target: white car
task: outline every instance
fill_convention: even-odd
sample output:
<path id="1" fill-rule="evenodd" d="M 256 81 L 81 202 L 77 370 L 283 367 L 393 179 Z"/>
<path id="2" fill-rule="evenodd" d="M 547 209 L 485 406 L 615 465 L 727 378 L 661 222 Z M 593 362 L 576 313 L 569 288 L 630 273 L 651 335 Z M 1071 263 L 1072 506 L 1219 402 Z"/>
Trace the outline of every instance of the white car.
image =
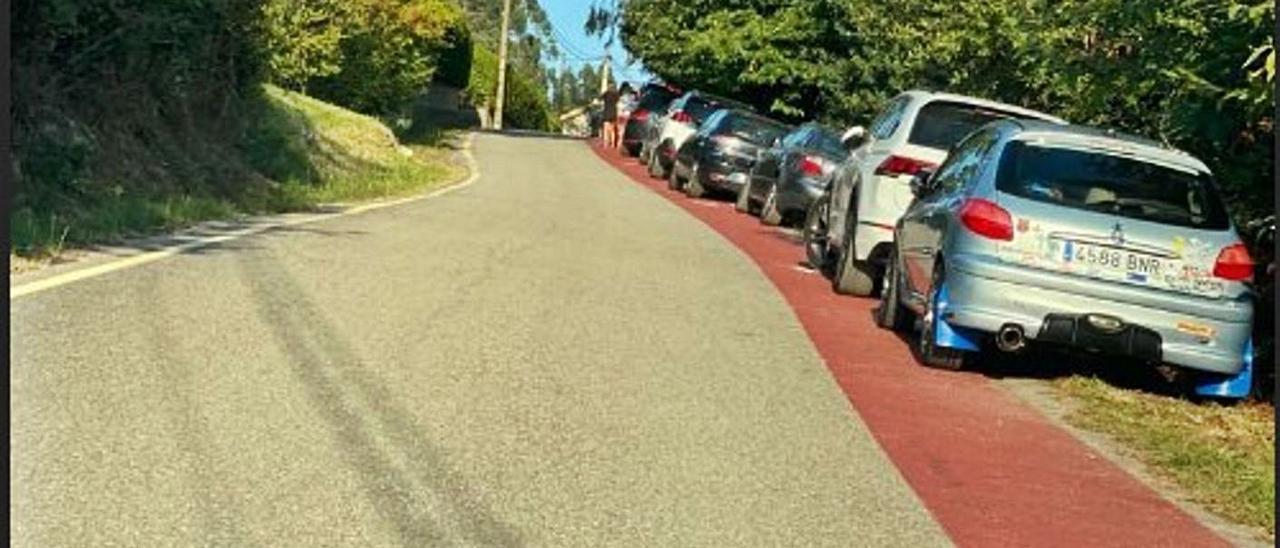
<path id="1" fill-rule="evenodd" d="M 895 97 L 866 129 L 859 126 L 847 130 L 843 138 L 851 153 L 833 174 L 831 189 L 826 197 L 815 202 L 808 213 L 803 230 L 809 262 L 831 276 L 833 289 L 838 293 L 867 296 L 873 293 L 892 243 L 895 224 L 912 202 L 911 180 L 918 172 L 934 170 L 946 157 L 950 148 L 973 131 L 991 121 L 1008 118 L 1041 120 L 1066 125 L 1062 119 L 1032 110 L 971 97 L 912 89 Z"/>
<path id="2" fill-rule="evenodd" d="M 650 176 L 667 179 L 673 165 L 676 153 L 682 144 L 695 133 L 702 122 L 715 112 L 727 106 L 743 106 L 739 103 L 695 91 L 689 91 L 670 104 L 667 111 L 653 126 L 651 135 L 642 146 L 640 157 L 647 165 Z"/>

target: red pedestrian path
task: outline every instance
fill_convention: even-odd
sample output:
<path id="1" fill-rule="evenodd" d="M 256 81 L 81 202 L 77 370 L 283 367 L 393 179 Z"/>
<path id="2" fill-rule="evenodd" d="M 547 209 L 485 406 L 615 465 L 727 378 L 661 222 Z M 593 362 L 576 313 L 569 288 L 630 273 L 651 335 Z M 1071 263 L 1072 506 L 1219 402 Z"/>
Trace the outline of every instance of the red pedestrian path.
<path id="1" fill-rule="evenodd" d="M 877 301 L 835 295 L 825 277 L 796 268 L 804 263 L 803 249 L 791 238 L 749 216 L 736 213 L 730 203 L 709 204 L 666 189 L 665 182 L 649 178 L 642 165 L 592 142 L 591 147 L 599 156 L 635 181 L 662 195 L 711 227 L 753 259 L 789 303 L 843 392 L 902 475 L 955 543 L 961 546 L 1224 546 L 1229 544 L 1186 513 L 1046 419 L 1043 415 L 979 375 L 931 370 L 916 364 L 906 341 L 878 328 L 871 317 Z"/>

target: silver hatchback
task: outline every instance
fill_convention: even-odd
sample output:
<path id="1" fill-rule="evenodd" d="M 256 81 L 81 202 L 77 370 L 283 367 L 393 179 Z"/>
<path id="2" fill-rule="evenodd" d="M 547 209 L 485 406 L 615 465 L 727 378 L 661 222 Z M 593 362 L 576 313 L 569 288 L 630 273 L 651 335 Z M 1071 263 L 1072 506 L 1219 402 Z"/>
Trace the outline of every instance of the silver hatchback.
<path id="1" fill-rule="evenodd" d="M 905 330 L 921 319 L 920 357 L 928 366 L 960 368 L 989 341 L 1001 351 L 1018 351 L 1030 340 L 1177 366 L 1195 372 L 1200 394 L 1232 398 L 1247 396 L 1252 368 L 1253 262 L 1234 228 L 1208 168 L 1192 156 L 1157 143 L 1085 127 L 1009 120 L 987 124 L 957 144 L 935 173 L 919 176 L 911 183 L 917 198 L 897 225 L 877 319 L 882 327 Z"/>

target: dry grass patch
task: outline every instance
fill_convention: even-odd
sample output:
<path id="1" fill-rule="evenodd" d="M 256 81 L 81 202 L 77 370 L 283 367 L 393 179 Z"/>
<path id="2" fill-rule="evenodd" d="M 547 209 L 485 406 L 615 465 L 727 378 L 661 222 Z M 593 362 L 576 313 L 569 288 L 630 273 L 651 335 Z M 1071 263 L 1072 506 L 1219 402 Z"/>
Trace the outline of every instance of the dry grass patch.
<path id="1" fill-rule="evenodd" d="M 1263 530 L 1273 538 L 1275 533 L 1275 451 L 1274 408 L 1263 404 L 1247 403 L 1231 406 L 1196 402 L 1114 387 L 1098 379 L 1082 377 L 1071 377 L 1054 382 L 1059 394 L 1070 398 L 1074 408 L 1066 419 L 1077 426 L 1107 434 L 1129 448 L 1158 474 L 1171 480 L 1183 489 L 1191 499 L 1229 520 Z"/>

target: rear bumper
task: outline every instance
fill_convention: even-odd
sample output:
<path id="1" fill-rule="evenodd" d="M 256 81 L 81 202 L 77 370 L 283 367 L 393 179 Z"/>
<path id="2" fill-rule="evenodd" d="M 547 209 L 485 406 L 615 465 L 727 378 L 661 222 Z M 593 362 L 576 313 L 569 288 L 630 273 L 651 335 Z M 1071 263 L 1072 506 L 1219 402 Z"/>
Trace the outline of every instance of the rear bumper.
<path id="1" fill-rule="evenodd" d="M 725 191 L 736 191 L 746 184 L 749 178 L 746 168 L 726 161 L 705 161 L 699 165 L 700 183 L 708 188 Z"/>
<path id="2" fill-rule="evenodd" d="M 797 180 L 792 180 L 785 184 L 778 184 L 777 205 L 778 209 L 785 215 L 796 215 L 806 213 L 811 205 L 822 195 L 824 189 L 820 181 L 810 178 L 804 178 Z"/>
<path id="3" fill-rule="evenodd" d="M 1051 273 L 1044 273 L 1004 263 L 986 257 L 961 255 L 948 257 L 947 284 L 949 299 L 945 320 L 948 324 L 991 333 L 1008 324 L 1020 325 L 1029 339 L 1036 339 L 1043 333 L 1056 333 L 1052 340 L 1062 342 L 1061 317 L 1055 326 L 1047 323 L 1050 315 L 1100 314 L 1120 319 L 1126 324 L 1149 331 L 1159 336 L 1159 360 L 1195 370 L 1225 374 L 1237 374 L 1244 365 L 1251 332 L 1252 304 L 1246 301 L 1197 302 L 1193 312 L 1175 304 L 1178 299 L 1186 300 L 1192 297 L 1171 298 L 1171 306 L 1159 307 L 1111 298 L 1103 298 L 1082 292 L 1036 283 L 1037 277 L 1059 277 Z M 1218 307 L 1210 314 L 1205 313 L 1210 306 Z"/>
<path id="4" fill-rule="evenodd" d="M 639 147 L 642 143 L 644 137 L 647 133 L 648 127 L 647 123 L 630 120 L 626 125 L 623 136 L 623 144 L 630 146 Z"/>

